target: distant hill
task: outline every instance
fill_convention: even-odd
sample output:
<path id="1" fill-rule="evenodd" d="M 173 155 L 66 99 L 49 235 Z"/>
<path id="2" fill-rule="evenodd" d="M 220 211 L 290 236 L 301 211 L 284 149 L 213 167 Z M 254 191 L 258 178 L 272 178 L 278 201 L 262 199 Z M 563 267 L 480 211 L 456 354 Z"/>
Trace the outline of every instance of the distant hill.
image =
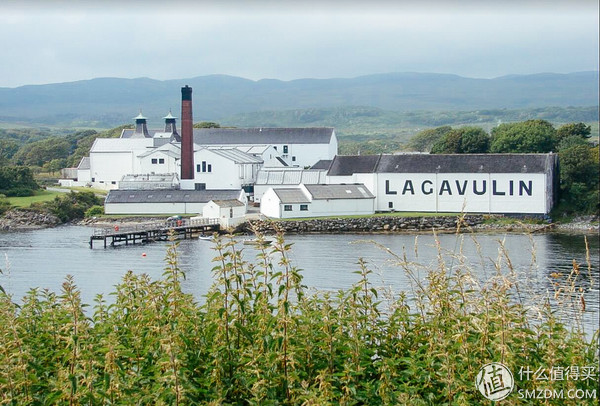
<path id="1" fill-rule="evenodd" d="M 163 116 L 171 109 L 178 116 L 180 105 L 180 87 L 186 85 L 194 87 L 194 121 L 218 121 L 224 118 L 258 112 L 306 109 L 338 109 L 350 106 L 366 106 L 364 114 L 373 114 L 373 108 L 396 112 L 429 111 L 457 111 L 489 109 L 529 109 L 545 107 L 598 106 L 598 72 L 581 72 L 568 74 L 513 75 L 492 79 L 476 79 L 444 74 L 412 73 L 395 73 L 364 76 L 348 79 L 305 79 L 288 81 L 266 80 L 255 81 L 223 75 L 213 75 L 194 78 L 162 81 L 145 78 L 133 79 L 101 78 L 83 81 L 43 85 L 31 85 L 14 88 L 0 88 L 0 122 L 44 124 L 48 125 L 109 127 L 131 122 L 141 109 L 153 126 L 161 125 Z"/>

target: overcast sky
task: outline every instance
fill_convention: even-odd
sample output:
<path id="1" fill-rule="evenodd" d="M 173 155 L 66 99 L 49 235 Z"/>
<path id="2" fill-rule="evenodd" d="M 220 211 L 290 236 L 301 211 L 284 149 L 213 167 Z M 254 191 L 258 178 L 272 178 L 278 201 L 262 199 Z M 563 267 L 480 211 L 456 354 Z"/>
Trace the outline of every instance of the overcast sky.
<path id="1" fill-rule="evenodd" d="M 469 77 L 488 78 L 511 74 L 548 72 L 565 73 L 598 69 L 598 1 L 592 0 L 414 1 L 314 1 L 310 0 L 236 1 L 145 1 L 125 0 L 119 1 L 3 0 L 0 4 L 0 40 L 2 44 L 0 68 L 0 87 L 75 81 L 100 77 L 171 79 L 186 78 L 211 74 L 227 74 L 256 80 L 266 78 L 282 79 L 348 77 L 387 72 L 422 72 L 451 73 Z"/>

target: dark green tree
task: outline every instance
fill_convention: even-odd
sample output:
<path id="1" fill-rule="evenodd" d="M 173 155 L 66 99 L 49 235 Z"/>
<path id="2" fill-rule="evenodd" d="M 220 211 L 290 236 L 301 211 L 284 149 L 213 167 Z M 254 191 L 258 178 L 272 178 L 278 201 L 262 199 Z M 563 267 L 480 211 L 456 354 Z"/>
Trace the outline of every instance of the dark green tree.
<path id="1" fill-rule="evenodd" d="M 70 142 L 63 137 L 52 137 L 47 139 L 24 145 L 20 148 L 18 152 L 14 155 L 13 160 L 20 165 L 37 166 L 41 166 L 45 163 L 55 159 L 67 158 L 70 154 L 72 149 Z"/>
<path id="2" fill-rule="evenodd" d="M 544 120 L 529 120 L 523 122 L 502 124 L 492 130 L 490 148 L 490 152 L 497 153 L 547 153 L 556 150 L 556 131 L 550 123 Z"/>
<path id="3" fill-rule="evenodd" d="M 444 126 L 435 128 L 423 130 L 418 133 L 413 137 L 412 137 L 408 143 L 408 149 L 414 151 L 429 152 L 434 144 L 442 138 L 453 129 L 449 126 Z"/>
<path id="4" fill-rule="evenodd" d="M 489 152 L 490 138 L 486 132 L 482 129 L 477 127 L 461 127 L 463 128 L 453 129 L 432 146 L 431 153 L 444 153 L 448 154 L 459 153 L 485 153 Z"/>
<path id="5" fill-rule="evenodd" d="M 599 178 L 598 167 L 599 163 L 598 156 L 598 147 L 592 147 L 589 145 L 578 144 L 565 149 L 559 152 L 560 164 L 561 196 L 562 207 L 567 211 L 574 212 L 592 213 L 598 211 L 598 190 Z M 569 139 L 576 138 L 571 136 Z"/>
<path id="6" fill-rule="evenodd" d="M 39 189 L 39 186 L 35 180 L 31 168 L 20 166 L 2 166 L 0 169 L 0 193 L 9 196 L 28 196 L 33 194 L 34 190 Z"/>
<path id="7" fill-rule="evenodd" d="M 570 123 L 562 126 L 556 130 L 556 138 L 558 142 L 570 137 L 577 137 L 582 139 L 586 139 L 590 137 L 591 131 L 591 126 L 588 126 L 583 123 Z"/>
<path id="8" fill-rule="evenodd" d="M 0 165 L 6 165 L 11 160 L 15 153 L 19 150 L 20 146 L 18 142 L 13 139 L 0 139 Z"/>

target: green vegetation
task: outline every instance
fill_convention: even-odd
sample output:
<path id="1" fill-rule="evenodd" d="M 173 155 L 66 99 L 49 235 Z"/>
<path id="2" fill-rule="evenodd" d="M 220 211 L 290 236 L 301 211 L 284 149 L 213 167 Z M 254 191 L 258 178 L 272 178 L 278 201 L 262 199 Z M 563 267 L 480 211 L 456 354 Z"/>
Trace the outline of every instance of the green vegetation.
<path id="1" fill-rule="evenodd" d="M 506 124 L 502 124 L 492 130 L 491 135 L 491 139 L 490 152 L 495 153 L 547 153 L 555 150 L 557 141 L 556 136 L 556 131 L 551 123 L 544 120 L 527 120 L 529 121 Z"/>
<path id="2" fill-rule="evenodd" d="M 462 154 L 485 153 L 489 152 L 490 144 L 490 139 L 488 135 L 483 129 L 475 127 L 461 127 L 463 128 L 453 129 L 449 131 L 431 146 L 431 153 L 440 154 Z"/>
<path id="3" fill-rule="evenodd" d="M 16 207 L 25 208 L 29 207 L 33 204 L 46 202 L 51 201 L 57 196 L 64 194 L 61 192 L 42 190 L 37 190 L 33 196 L 19 197 L 11 197 L 6 199 L 10 205 Z"/>
<path id="4" fill-rule="evenodd" d="M 63 223 L 76 219 L 80 219 L 85 217 L 85 213 L 94 206 L 99 206 L 103 203 L 94 193 L 89 191 L 87 192 L 78 192 L 80 193 L 71 192 L 67 194 L 63 193 L 60 195 L 55 196 L 53 200 L 44 203 L 41 208 L 46 210 L 58 217 Z"/>
<path id="5" fill-rule="evenodd" d="M 0 194 L 7 196 L 32 196 L 39 186 L 34 179 L 32 171 L 28 167 L 20 166 L 2 166 L 0 169 Z"/>
<path id="6" fill-rule="evenodd" d="M 99 205 L 94 205 L 85 211 L 85 215 L 83 215 L 87 218 L 99 216 L 104 215 L 104 207 Z"/>
<path id="7" fill-rule="evenodd" d="M 485 404 L 474 383 L 480 367 L 490 362 L 501 362 L 513 371 L 519 389 L 596 390 L 599 378 L 537 381 L 518 379 L 520 367 L 536 370 L 559 366 L 595 366 L 599 363 L 595 339 L 588 341 L 579 327 L 582 310 L 580 286 L 583 270 L 575 265 L 571 274 L 556 278 L 556 294 L 531 306 L 520 301 L 523 292 L 502 244 L 491 279 L 478 282 L 460 252 L 448 254 L 440 249 L 438 266 L 428 267 L 410 262 L 382 247 L 412 282 L 413 292 L 393 292 L 373 285 L 368 264 L 360 258 L 356 266 L 357 281 L 351 288 L 334 292 L 309 292 L 302 284 L 302 273 L 290 263 L 291 248 L 279 233 L 273 249 L 261 244 L 255 262 L 248 263 L 232 239 L 215 237 L 214 283 L 201 306 L 181 290 L 181 281 L 184 276 L 177 259 L 177 243 L 167 250 L 164 278 L 158 281 L 129 272 L 115 289 L 111 305 L 98 295 L 93 308 L 86 307 L 72 277 L 67 277 L 60 294 L 32 289 L 19 307 L 0 293 L 0 378 L 0 400 L 6 404 L 290 404 L 367 404 L 378 405 Z M 572 328 L 562 323 L 549 303 L 570 311 Z M 596 404 L 596 400 L 564 399 L 564 405 Z M 509 397 L 511 404 L 529 404 L 514 393 Z"/>

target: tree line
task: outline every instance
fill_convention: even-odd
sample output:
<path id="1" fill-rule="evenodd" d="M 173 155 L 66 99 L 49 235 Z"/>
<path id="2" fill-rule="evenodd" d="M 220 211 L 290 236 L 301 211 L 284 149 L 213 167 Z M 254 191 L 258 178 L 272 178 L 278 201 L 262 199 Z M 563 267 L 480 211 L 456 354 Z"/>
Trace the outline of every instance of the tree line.
<path id="1" fill-rule="evenodd" d="M 458 128 L 444 126 L 422 131 L 412 138 L 408 145 L 409 150 L 442 154 L 483 153 L 545 153 L 554 152 L 559 154 L 560 170 L 560 203 L 557 209 L 559 212 L 569 214 L 598 212 L 598 169 L 599 159 L 598 146 L 590 142 L 591 127 L 583 123 L 568 123 L 556 129 L 552 124 L 544 120 L 528 120 L 522 122 L 501 124 L 493 129 L 490 134 L 481 128 L 470 126 Z"/>

